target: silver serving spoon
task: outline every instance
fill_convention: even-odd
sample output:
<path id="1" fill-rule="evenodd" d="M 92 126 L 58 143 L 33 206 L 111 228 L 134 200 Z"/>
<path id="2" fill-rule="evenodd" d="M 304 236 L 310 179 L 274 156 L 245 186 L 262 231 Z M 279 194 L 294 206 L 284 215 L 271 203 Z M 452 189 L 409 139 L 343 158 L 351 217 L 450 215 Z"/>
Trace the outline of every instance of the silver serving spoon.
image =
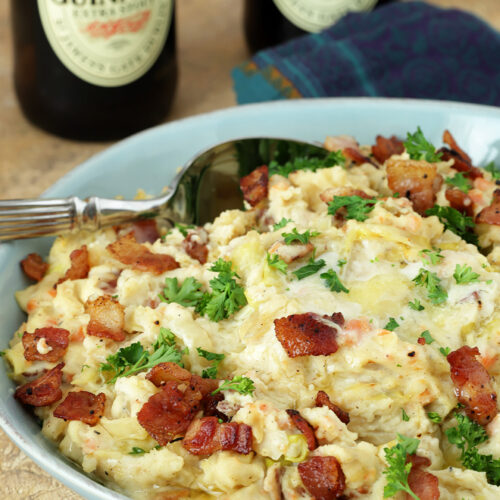
<path id="1" fill-rule="evenodd" d="M 86 200 L 75 197 L 60 199 L 21 199 L 0 201 L 0 240 L 10 240 L 54 235 L 79 230 L 95 230 L 104 226 L 121 224 L 135 219 L 160 216 L 172 222 L 201 225 L 212 220 L 224 210 L 243 207 L 243 198 L 239 186 L 239 180 L 257 167 L 275 160 L 282 164 L 298 156 L 321 157 L 329 153 L 318 144 L 278 138 L 243 138 L 215 145 L 203 151 L 187 162 L 170 184 L 167 194 L 150 200 L 122 200 L 91 197 Z"/>

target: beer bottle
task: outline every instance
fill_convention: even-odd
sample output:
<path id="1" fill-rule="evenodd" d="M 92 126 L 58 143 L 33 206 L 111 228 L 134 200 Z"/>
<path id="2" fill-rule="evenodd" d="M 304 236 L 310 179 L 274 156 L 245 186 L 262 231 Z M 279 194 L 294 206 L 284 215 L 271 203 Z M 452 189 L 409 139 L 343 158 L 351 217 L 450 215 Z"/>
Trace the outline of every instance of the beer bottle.
<path id="1" fill-rule="evenodd" d="M 177 80 L 174 0 L 11 0 L 11 10 L 14 46 L 14 77 L 15 89 L 22 109 L 27 118 L 40 127 L 63 137 L 85 140 L 107 140 L 116 139 L 161 122 L 170 108 Z"/>
<path id="2" fill-rule="evenodd" d="M 247 43 L 252 53 L 307 33 L 318 32 L 332 25 L 349 12 L 367 11 L 381 6 L 395 0 L 249 0 L 245 0 L 244 11 L 244 27 Z"/>

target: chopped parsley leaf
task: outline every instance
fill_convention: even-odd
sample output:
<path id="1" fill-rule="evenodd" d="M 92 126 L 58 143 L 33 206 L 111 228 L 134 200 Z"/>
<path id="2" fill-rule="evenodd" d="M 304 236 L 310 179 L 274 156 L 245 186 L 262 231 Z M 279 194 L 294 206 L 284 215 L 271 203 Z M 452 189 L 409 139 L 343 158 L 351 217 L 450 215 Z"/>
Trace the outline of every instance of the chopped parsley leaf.
<path id="1" fill-rule="evenodd" d="M 467 265 L 463 265 L 457 264 L 454 272 L 453 276 L 457 284 L 466 284 L 474 282 L 478 282 L 479 274 L 473 272 L 471 267 Z"/>
<path id="2" fill-rule="evenodd" d="M 201 290 L 202 284 L 192 277 L 187 277 L 179 287 L 177 278 L 166 278 L 165 281 L 166 286 L 163 291 L 163 294 L 158 294 L 161 301 L 169 303 L 174 302 L 179 304 L 185 307 L 196 306 L 203 297 L 203 293 Z"/>
<path id="3" fill-rule="evenodd" d="M 385 458 L 387 462 L 388 466 L 383 472 L 386 477 L 386 484 L 384 487 L 384 498 L 393 497 L 398 491 L 404 491 L 416 500 L 420 500 L 409 487 L 408 478 L 412 465 L 411 463 L 406 463 L 407 455 L 412 455 L 416 453 L 420 441 L 415 438 L 410 438 L 397 433 L 398 443 L 394 446 L 390 448 L 384 448 Z"/>
<path id="4" fill-rule="evenodd" d="M 279 221 L 279 222 L 274 224 L 273 227 L 273 231 L 276 231 L 284 227 L 289 223 L 293 221 L 284 217 Z"/>
<path id="5" fill-rule="evenodd" d="M 416 299 L 412 302 L 408 302 L 409 307 L 414 310 L 419 311 L 421 311 L 425 309 L 418 299 Z"/>
<path id="6" fill-rule="evenodd" d="M 145 349 L 140 342 L 136 342 L 126 347 L 119 349 L 116 353 L 111 355 L 106 358 L 107 363 L 101 363 L 100 370 L 113 372 L 113 377 L 106 383 L 110 384 L 115 382 L 118 378 L 132 375 L 141 371 L 150 369 L 160 363 L 169 362 L 176 363 L 183 368 L 182 358 L 183 352 L 180 351 L 176 345 L 175 335 L 169 330 L 162 327 L 156 342 L 153 344 L 151 352 Z"/>
<path id="7" fill-rule="evenodd" d="M 400 326 L 396 319 L 392 317 L 390 317 L 388 322 L 387 323 L 384 327 L 385 330 L 394 331 L 394 329 Z"/>
<path id="8" fill-rule="evenodd" d="M 442 355 L 446 357 L 450 352 L 451 350 L 451 348 L 447 347 L 440 347 L 439 350 Z"/>
<path id="9" fill-rule="evenodd" d="M 435 423 L 440 423 L 442 422 L 442 418 L 441 417 L 438 413 L 434 412 L 428 412 L 427 415 L 429 419 L 430 420 Z"/>
<path id="10" fill-rule="evenodd" d="M 274 160 L 269 163 L 269 177 L 276 174 L 288 177 L 293 172 L 300 170 L 307 170 L 315 172 L 317 170 L 321 168 L 328 168 L 336 166 L 344 166 L 346 161 L 345 157 L 341 151 L 328 152 L 328 155 L 322 158 L 316 157 L 308 157 L 298 156 L 283 164 L 281 164 Z"/>
<path id="11" fill-rule="evenodd" d="M 303 279 L 316 273 L 326 265 L 326 262 L 322 259 L 314 260 L 310 259 L 308 264 L 300 268 L 293 272 L 299 280 Z"/>
<path id="12" fill-rule="evenodd" d="M 267 262 L 269 266 L 274 268 L 278 271 L 284 274 L 286 274 L 287 273 L 288 265 L 279 255 L 275 254 L 270 255 L 272 254 L 267 253 Z"/>
<path id="13" fill-rule="evenodd" d="M 496 167 L 493 161 L 491 161 L 484 167 L 483 167 L 485 171 L 489 172 L 492 176 L 492 180 L 496 180 L 500 179 L 500 169 Z"/>
<path id="14" fill-rule="evenodd" d="M 302 243 L 300 244 L 305 244 L 309 243 L 310 238 L 320 235 L 320 233 L 315 231 L 310 232 L 309 229 L 303 233 L 298 233 L 297 228 L 293 228 L 292 233 L 282 233 L 284 240 L 287 245 L 297 242 Z"/>
<path id="15" fill-rule="evenodd" d="M 437 275 L 437 274 L 423 268 L 421 268 L 418 275 L 412 280 L 417 284 L 415 285 L 426 287 L 428 293 L 428 297 L 433 304 L 437 305 L 442 303 L 446 301 L 448 296 L 447 292 L 440 285 L 441 281 Z"/>
<path id="16" fill-rule="evenodd" d="M 468 193 L 472 187 L 472 183 L 462 172 L 458 172 L 452 177 L 446 177 L 445 180 L 446 184 L 450 185 L 457 188 L 464 193 Z"/>
<path id="17" fill-rule="evenodd" d="M 444 256 L 440 253 L 441 249 L 436 249 L 432 250 L 428 249 L 424 249 L 419 252 L 422 258 L 423 263 L 426 264 L 436 265 L 440 263 Z"/>
<path id="18" fill-rule="evenodd" d="M 480 472 L 485 472 L 488 482 L 493 485 L 500 486 L 500 459 L 494 459 L 492 455 L 486 455 L 479 453 L 477 446 L 482 443 L 488 440 L 488 436 L 486 430 L 480 425 L 463 414 L 455 413 L 455 417 L 458 423 L 456 427 L 449 428 L 445 432 L 449 442 L 459 448 L 461 452 L 460 460 L 465 468 Z"/>
<path id="19" fill-rule="evenodd" d="M 139 447 L 133 447 L 131 451 L 131 452 L 127 453 L 130 455 L 138 455 L 145 454 L 146 452 L 145 450 Z"/>
<path id="20" fill-rule="evenodd" d="M 410 419 L 408 415 L 407 414 L 403 408 L 402 410 L 402 420 L 406 422 L 408 422 Z"/>
<path id="21" fill-rule="evenodd" d="M 368 214 L 373 210 L 377 200 L 374 198 L 366 199 L 356 195 L 351 196 L 335 196 L 332 201 L 328 203 L 328 215 L 335 215 L 339 209 L 346 207 L 346 219 L 354 219 L 361 222 L 365 221 L 368 217 Z"/>
<path id="22" fill-rule="evenodd" d="M 244 395 L 248 394 L 252 395 L 255 390 L 255 387 L 253 382 L 250 378 L 242 376 L 236 376 L 231 380 L 225 380 L 216 390 L 211 393 L 213 395 L 221 391 L 226 390 L 234 390 Z"/>
<path id="23" fill-rule="evenodd" d="M 404 143 L 405 148 L 411 159 L 416 160 L 424 160 L 428 162 L 437 162 L 441 160 L 442 153 L 437 152 L 433 144 L 426 139 L 420 127 L 417 127 L 417 131 L 412 134 L 408 132 L 406 141 Z"/>
<path id="24" fill-rule="evenodd" d="M 457 210 L 451 207 L 447 207 L 438 205 L 434 205 L 431 209 L 426 210 L 425 214 L 429 216 L 433 215 L 437 216 L 445 228 L 456 234 L 467 242 L 477 245 L 478 241 L 477 235 L 471 231 L 475 226 L 473 218 L 462 214 Z"/>
<path id="25" fill-rule="evenodd" d="M 332 291 L 334 292 L 341 293 L 339 292 L 349 293 L 349 291 L 342 283 L 336 272 L 332 269 L 329 270 L 321 274 L 320 277 L 325 281 L 325 285 Z"/>
<path id="26" fill-rule="evenodd" d="M 174 224 L 175 226 L 184 237 L 187 237 L 188 233 L 188 229 L 193 229 L 196 227 L 195 226 L 190 224 L 186 225 L 175 222 Z"/>
<path id="27" fill-rule="evenodd" d="M 347 260 L 345 259 L 339 259 L 337 262 L 337 266 L 340 268 L 342 268 L 347 262 Z"/>
<path id="28" fill-rule="evenodd" d="M 208 361 L 213 361 L 213 364 L 209 368 L 202 370 L 202 378 L 208 378 L 213 379 L 217 378 L 217 373 L 219 365 L 225 357 L 225 355 L 211 352 L 205 350 L 201 348 L 197 347 L 197 351 L 198 355 L 204 358 Z"/>
<path id="29" fill-rule="evenodd" d="M 429 345 L 430 344 L 434 342 L 435 340 L 431 335 L 429 331 L 430 330 L 425 330 L 420 334 L 420 338 L 422 338 L 426 341 L 424 342 Z"/>

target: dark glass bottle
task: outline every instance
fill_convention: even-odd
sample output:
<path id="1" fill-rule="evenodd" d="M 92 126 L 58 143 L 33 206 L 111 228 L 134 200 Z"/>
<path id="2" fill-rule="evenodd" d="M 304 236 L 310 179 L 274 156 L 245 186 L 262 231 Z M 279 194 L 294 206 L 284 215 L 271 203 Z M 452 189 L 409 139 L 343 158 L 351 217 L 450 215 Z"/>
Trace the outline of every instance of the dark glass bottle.
<path id="1" fill-rule="evenodd" d="M 352 11 L 361 11 L 379 7 L 396 0 L 332 0 L 333 7 L 324 7 L 325 1 L 322 8 L 316 6 L 322 2 L 306 0 L 245 0 L 244 11 L 244 27 L 247 43 L 252 53 L 265 48 L 276 45 L 293 38 L 307 33 L 319 31 L 335 23 L 345 13 Z"/>
<path id="2" fill-rule="evenodd" d="M 161 122 L 169 111 L 177 83 L 175 16 L 173 0 L 11 0 L 14 47 L 14 77 L 15 89 L 22 109 L 27 118 L 40 127 L 63 137 L 85 140 L 108 140 L 120 138 Z"/>

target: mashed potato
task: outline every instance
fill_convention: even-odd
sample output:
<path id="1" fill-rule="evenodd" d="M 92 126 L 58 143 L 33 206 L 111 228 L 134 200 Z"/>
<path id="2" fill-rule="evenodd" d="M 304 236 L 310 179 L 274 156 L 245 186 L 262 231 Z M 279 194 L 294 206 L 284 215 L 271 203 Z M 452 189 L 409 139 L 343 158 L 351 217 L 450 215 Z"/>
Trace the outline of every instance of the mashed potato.
<path id="1" fill-rule="evenodd" d="M 49 269 L 41 281 L 16 294 L 19 304 L 29 315 L 14 336 L 5 356 L 11 367 L 13 379 L 22 385 L 64 361 L 61 398 L 34 411 L 43 421 L 43 433 L 86 472 L 134 498 L 310 499 L 317 495 L 300 473 L 300 465 L 315 457 L 335 457 L 345 477 L 346 498 L 382 499 L 390 465 L 385 451 L 397 445 L 399 435 L 418 440 L 418 455 L 429 460 L 423 470 L 437 478 L 441 499 L 500 499 L 500 488 L 488 482 L 485 473 L 464 468 L 458 448 L 450 443 L 444 431 L 456 425 L 457 390 L 446 355 L 466 345 L 480 349 L 477 358 L 490 376 L 493 389 L 498 393 L 500 315 L 498 306 L 500 283 L 494 226 L 482 225 L 480 235 L 483 253 L 443 226 L 438 217 L 419 215 L 403 192 L 396 198 L 387 181 L 387 163 L 379 167 L 367 162 L 270 176 L 267 195 L 254 209 L 226 211 L 204 229 L 176 227 L 154 242 L 140 245 L 151 253 L 171 256 L 180 266 L 160 273 L 139 269 L 132 263 L 124 263 L 108 248 L 129 229 L 109 229 L 58 237 L 48 256 Z M 251 452 L 245 453 L 224 449 L 196 456 L 176 438 L 161 447 L 138 417 L 146 404 L 164 389 L 147 378 L 149 368 L 110 381 L 115 372 L 101 368 L 121 349 L 138 342 L 151 354 L 162 328 L 173 332 L 177 359 L 193 375 L 215 366 L 217 380 L 250 379 L 252 388 L 240 391 L 225 388 L 217 409 L 234 423 L 251 427 Z M 194 290 L 209 293 L 219 272 L 211 270 L 218 259 L 231 263 L 235 289 L 242 289 L 244 298 L 218 322 L 201 309 L 199 297 L 190 304 L 163 291 L 176 277 L 178 288 L 192 277 L 202 287 Z M 334 353 L 291 355 L 286 342 L 278 335 L 275 320 L 300 314 L 315 318 L 333 337 Z M 54 416 L 54 410 L 72 390 L 106 395 L 105 409 L 95 425 Z M 123 337 L 90 334 L 89 323 L 94 315 L 88 304 L 103 296 L 111 297 L 123 310 Z M 58 361 L 44 360 L 53 348 L 44 338 L 37 340 L 37 359 L 26 360 L 23 333 L 56 326 L 69 332 L 68 344 Z M 333 217 L 326 201 L 345 196 L 364 201 L 360 191 L 371 199 L 364 217 L 352 217 L 343 205 Z M 489 174 L 471 181 L 475 215 L 490 204 L 494 186 Z M 70 254 L 86 245 L 90 270 L 85 277 L 60 281 L 71 266 Z M 500 458 L 500 419 L 497 415 L 486 427 L 488 439 L 477 447 L 481 453 Z M 308 448 L 304 433 L 286 410 L 296 410 L 312 430 L 317 445 Z M 186 252 L 186 234 L 209 252 L 205 263 Z M 444 180 L 457 174 L 453 160 L 432 163 Z M 446 181 L 434 191 L 434 203 L 449 207 Z M 321 390 L 348 418 L 314 402 Z M 199 354 L 199 349 L 226 356 L 216 363 Z M 344 321 L 320 319 L 341 312 Z M 295 349 L 294 330 L 286 336 Z M 408 152 L 392 158 L 408 161 Z M 204 416 L 200 408 L 191 420 Z M 394 498 L 404 498 L 404 492 L 396 492 Z"/>

